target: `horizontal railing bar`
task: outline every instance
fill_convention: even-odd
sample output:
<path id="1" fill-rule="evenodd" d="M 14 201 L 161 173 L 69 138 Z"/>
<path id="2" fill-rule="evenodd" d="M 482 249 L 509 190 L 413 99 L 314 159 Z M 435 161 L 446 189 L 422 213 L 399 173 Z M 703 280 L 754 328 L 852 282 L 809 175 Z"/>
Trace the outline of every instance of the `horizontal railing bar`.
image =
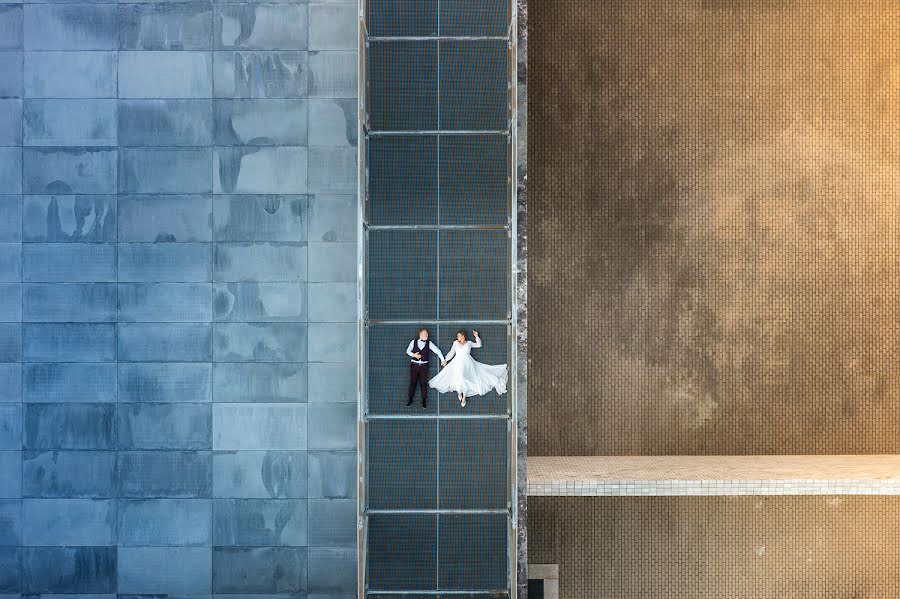
<path id="1" fill-rule="evenodd" d="M 374 36 L 368 35 L 366 38 L 367 42 L 381 42 L 404 41 L 502 41 L 509 41 L 509 37 L 505 35 L 503 36 L 446 36 L 442 35 L 432 36 Z"/>
<path id="2" fill-rule="evenodd" d="M 365 229 L 370 230 L 464 230 L 490 230 L 494 231 L 501 230 L 509 230 L 510 224 L 502 225 L 448 225 L 426 224 L 424 225 L 364 225 Z"/>
<path id="3" fill-rule="evenodd" d="M 418 591 L 408 590 L 386 591 L 377 591 L 369 590 L 366 592 L 367 596 L 374 595 L 466 595 L 490 595 L 495 596 L 500 595 L 508 597 L 508 589 L 501 589 L 497 590 L 424 590 Z"/>
<path id="4" fill-rule="evenodd" d="M 457 323 L 478 324 L 511 324 L 511 319 L 473 319 L 467 318 L 437 319 L 424 318 L 420 319 L 366 319 L 366 324 L 416 324 L 420 323 L 429 324 L 453 324 Z"/>
<path id="5" fill-rule="evenodd" d="M 400 515 L 429 514 L 484 514 L 509 515 L 509 508 L 503 509 L 366 509 L 367 514 L 396 514 Z"/>
<path id="6" fill-rule="evenodd" d="M 471 415 L 455 414 L 431 414 L 426 413 L 417 415 L 411 414 L 367 414 L 364 420 L 410 420 L 417 419 L 440 420 L 453 420 L 457 419 L 461 420 L 468 419 L 474 420 L 485 419 L 509 419 L 509 413 L 499 414 L 475 414 Z"/>
<path id="7" fill-rule="evenodd" d="M 502 135 L 507 136 L 511 133 L 508 129 L 500 130 L 416 130 L 370 130 L 366 129 L 365 133 L 366 137 L 406 136 L 438 136 L 461 135 Z"/>

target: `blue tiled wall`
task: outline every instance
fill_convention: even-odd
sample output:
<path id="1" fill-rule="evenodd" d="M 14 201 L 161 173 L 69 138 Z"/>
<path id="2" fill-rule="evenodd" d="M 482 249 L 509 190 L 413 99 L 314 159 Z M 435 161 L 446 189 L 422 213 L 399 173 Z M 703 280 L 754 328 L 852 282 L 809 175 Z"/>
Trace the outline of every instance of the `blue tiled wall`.
<path id="1" fill-rule="evenodd" d="M 88 2 L 9 3 L 0 0 L 0 599 L 56 594 L 142 596 L 288 595 L 321 599 L 356 596 L 355 480 L 356 462 L 356 2 L 340 0 L 273 2 Z"/>

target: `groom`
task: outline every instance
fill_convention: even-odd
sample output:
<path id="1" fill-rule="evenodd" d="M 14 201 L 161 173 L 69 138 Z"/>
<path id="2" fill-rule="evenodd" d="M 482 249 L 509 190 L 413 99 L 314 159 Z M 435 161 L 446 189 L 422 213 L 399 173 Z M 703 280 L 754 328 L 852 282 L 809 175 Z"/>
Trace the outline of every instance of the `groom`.
<path id="1" fill-rule="evenodd" d="M 417 338 L 410 341 L 406 353 L 411 358 L 410 369 L 410 378 L 407 407 L 413 404 L 417 384 L 421 387 L 422 405 L 423 409 L 427 407 L 427 397 L 429 373 L 429 356 L 431 352 L 438 356 L 442 366 L 447 365 L 444 356 L 437 346 L 428 340 L 428 330 L 420 327 Z"/>

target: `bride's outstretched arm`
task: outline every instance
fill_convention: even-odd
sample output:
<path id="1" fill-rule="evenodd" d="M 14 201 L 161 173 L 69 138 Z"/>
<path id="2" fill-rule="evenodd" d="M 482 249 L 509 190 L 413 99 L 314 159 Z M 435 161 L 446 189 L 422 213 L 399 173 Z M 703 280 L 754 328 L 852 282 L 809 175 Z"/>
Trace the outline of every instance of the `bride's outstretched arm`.
<path id="1" fill-rule="evenodd" d="M 451 349 L 446 355 L 444 359 L 448 362 L 455 356 L 456 350 L 456 342 L 454 342 L 451 348 Z"/>
<path id="2" fill-rule="evenodd" d="M 479 348 L 483 345 L 482 344 L 480 336 L 475 336 L 474 339 L 476 339 L 472 342 L 469 343 L 471 343 L 473 348 Z"/>

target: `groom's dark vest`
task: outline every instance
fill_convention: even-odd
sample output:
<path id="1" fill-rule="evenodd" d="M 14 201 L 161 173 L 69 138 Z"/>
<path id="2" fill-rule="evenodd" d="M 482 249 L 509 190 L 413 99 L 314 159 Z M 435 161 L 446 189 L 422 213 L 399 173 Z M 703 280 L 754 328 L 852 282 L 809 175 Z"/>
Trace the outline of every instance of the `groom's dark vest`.
<path id="1" fill-rule="evenodd" d="M 413 340 L 413 353 L 420 353 L 422 357 L 418 360 L 425 362 L 427 366 L 429 362 L 430 348 L 430 341 L 426 339 L 424 348 L 419 349 L 419 339 L 417 338 Z M 412 360 L 416 360 L 414 357 Z"/>

